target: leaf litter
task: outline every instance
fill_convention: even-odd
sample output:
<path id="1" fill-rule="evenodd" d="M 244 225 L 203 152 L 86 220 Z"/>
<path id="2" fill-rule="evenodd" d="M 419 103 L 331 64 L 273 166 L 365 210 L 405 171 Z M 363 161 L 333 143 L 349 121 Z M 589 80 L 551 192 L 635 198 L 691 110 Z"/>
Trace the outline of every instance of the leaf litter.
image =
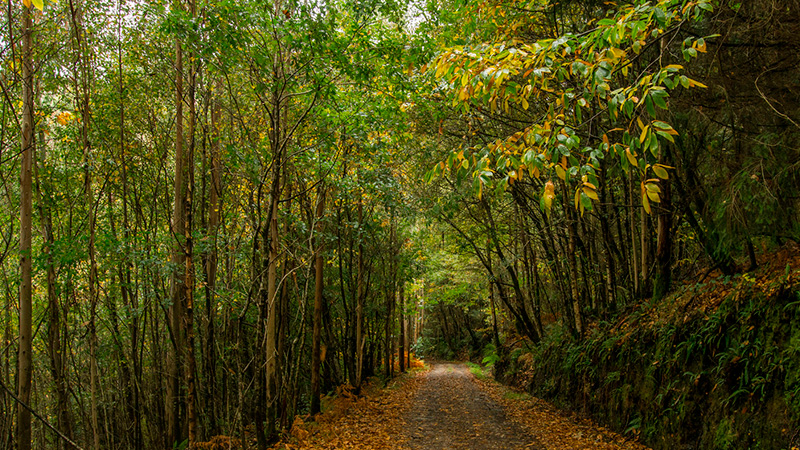
<path id="1" fill-rule="evenodd" d="M 424 370 L 417 361 L 418 368 L 393 380 L 384 388 L 374 381 L 365 386 L 361 395 L 354 395 L 352 387 L 341 387 L 334 398 L 326 398 L 324 412 L 313 420 L 306 416 L 296 418 L 291 430 L 274 450 L 326 450 L 343 449 L 430 450 L 448 449 L 491 450 L 497 449 L 564 450 L 594 449 L 601 450 L 648 450 L 644 446 L 582 418 L 561 411 L 542 400 L 518 393 L 491 380 L 478 380 L 461 363 L 433 363 Z"/>

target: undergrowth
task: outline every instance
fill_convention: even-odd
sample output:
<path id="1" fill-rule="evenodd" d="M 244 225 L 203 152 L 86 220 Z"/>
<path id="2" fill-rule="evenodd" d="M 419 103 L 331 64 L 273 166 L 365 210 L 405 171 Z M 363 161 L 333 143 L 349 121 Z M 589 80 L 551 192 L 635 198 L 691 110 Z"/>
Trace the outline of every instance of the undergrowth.
<path id="1" fill-rule="evenodd" d="M 645 303 L 616 322 L 597 326 L 580 342 L 558 326 L 551 327 L 544 342 L 528 349 L 510 349 L 495 374 L 502 381 L 521 380 L 532 393 L 562 406 L 583 411 L 609 426 L 641 440 L 656 449 L 692 448 L 711 449 L 789 449 L 798 444 L 800 429 L 800 293 L 798 289 L 798 274 L 787 270 L 784 275 L 768 280 L 745 276 L 734 279 L 724 279 L 705 287 L 693 286 L 657 304 Z"/>

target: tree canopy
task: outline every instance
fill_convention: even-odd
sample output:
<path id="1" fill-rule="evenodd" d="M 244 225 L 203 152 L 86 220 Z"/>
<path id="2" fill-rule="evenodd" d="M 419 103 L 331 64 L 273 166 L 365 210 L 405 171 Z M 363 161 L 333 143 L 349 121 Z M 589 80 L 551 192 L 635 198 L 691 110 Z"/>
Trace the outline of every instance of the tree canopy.
<path id="1" fill-rule="evenodd" d="M 357 392 L 370 376 L 386 380 L 406 369 L 410 352 L 457 357 L 517 338 L 533 346 L 557 332 L 579 342 L 635 303 L 669 297 L 677 282 L 699 282 L 714 270 L 730 276 L 756 268 L 760 255 L 798 241 L 799 124 L 797 2 L 694 0 L 359 1 L 285 0 L 239 2 L 208 0 L 136 1 L 10 1 L 2 18 L 0 153 L 2 323 L 0 448 L 182 448 L 222 435 L 252 441 L 264 450 L 292 425 L 295 415 L 320 412 L 319 398 L 345 384 Z"/>

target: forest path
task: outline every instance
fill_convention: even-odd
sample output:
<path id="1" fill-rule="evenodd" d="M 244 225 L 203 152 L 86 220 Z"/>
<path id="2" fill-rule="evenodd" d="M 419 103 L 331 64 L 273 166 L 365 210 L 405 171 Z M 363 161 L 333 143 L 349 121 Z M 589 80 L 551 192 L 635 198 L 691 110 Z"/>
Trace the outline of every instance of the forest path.
<path id="1" fill-rule="evenodd" d="M 424 376 L 424 380 L 412 399 L 412 405 L 406 413 L 404 418 L 407 425 L 405 432 L 407 445 L 413 450 L 466 449 L 464 450 L 537 449 L 544 449 L 536 439 L 507 418 L 504 408 L 481 389 L 465 364 L 459 363 L 436 363 Z"/>
<path id="2" fill-rule="evenodd" d="M 359 397 L 344 389 L 338 396 L 326 398 L 326 412 L 307 424 L 298 418 L 288 438 L 273 448 L 283 450 L 497 450 L 648 450 L 641 445 L 576 415 L 560 410 L 544 401 L 502 385 L 482 376 L 476 378 L 465 363 L 445 362 L 428 362 L 422 371 L 422 361 L 415 361 L 417 369 L 397 377 L 386 386 L 371 383 Z"/>

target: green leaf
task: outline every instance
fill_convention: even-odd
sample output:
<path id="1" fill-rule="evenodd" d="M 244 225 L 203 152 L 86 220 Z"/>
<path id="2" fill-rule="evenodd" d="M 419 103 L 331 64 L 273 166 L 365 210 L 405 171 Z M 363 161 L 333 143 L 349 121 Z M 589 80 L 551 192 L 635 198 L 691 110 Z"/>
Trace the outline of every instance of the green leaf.
<path id="1" fill-rule="evenodd" d="M 675 142 L 673 136 L 668 133 L 661 131 L 656 131 L 656 133 L 660 136 L 673 143 Z"/>
<path id="2" fill-rule="evenodd" d="M 664 92 L 662 91 L 657 91 L 652 94 L 652 96 L 653 100 L 656 105 L 662 109 L 667 109 L 667 104 L 664 95 L 656 94 L 656 92 Z"/>
<path id="3" fill-rule="evenodd" d="M 652 96 L 648 95 L 645 99 L 645 103 L 646 109 L 649 115 L 654 118 L 656 117 L 656 113 L 654 105 Z"/>
<path id="4" fill-rule="evenodd" d="M 590 198 L 583 192 L 580 193 L 580 197 L 581 205 L 586 209 L 590 211 L 592 207 L 592 203 Z"/>

